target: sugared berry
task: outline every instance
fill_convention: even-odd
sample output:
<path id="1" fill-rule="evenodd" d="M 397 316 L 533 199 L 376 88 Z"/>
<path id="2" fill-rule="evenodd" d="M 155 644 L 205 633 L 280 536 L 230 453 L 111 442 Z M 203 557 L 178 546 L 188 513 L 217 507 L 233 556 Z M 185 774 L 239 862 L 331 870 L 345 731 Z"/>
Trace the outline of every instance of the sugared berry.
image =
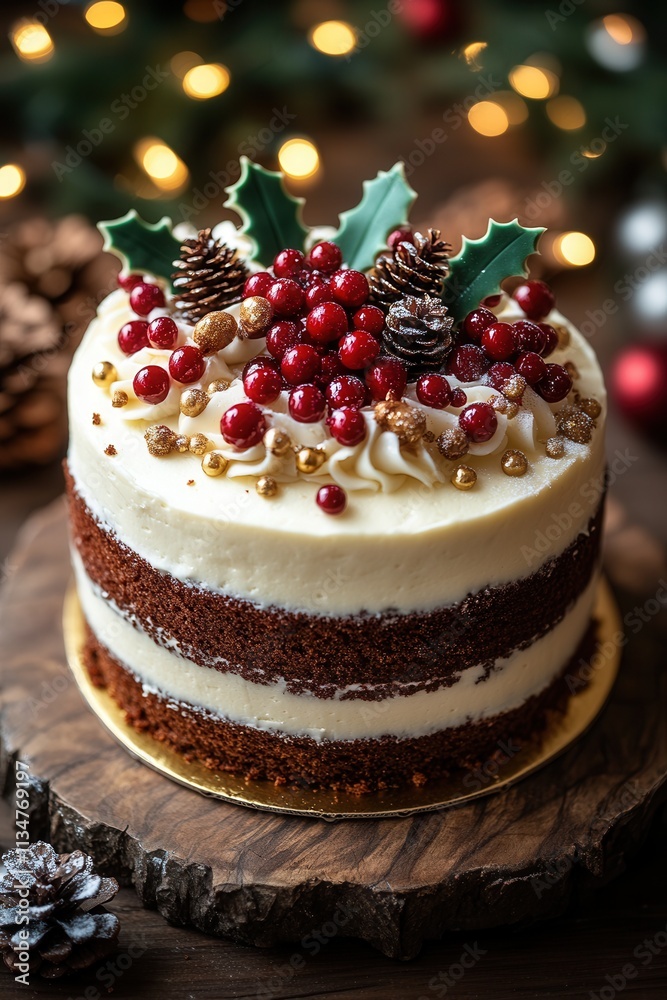
<path id="1" fill-rule="evenodd" d="M 387 238 L 387 246 L 393 250 L 399 243 L 403 242 L 414 243 L 414 235 L 412 231 L 409 227 L 402 227 L 392 231 Z"/>
<path id="2" fill-rule="evenodd" d="M 495 410 L 489 403 L 479 402 L 474 402 L 467 405 L 459 415 L 459 425 L 473 442 L 479 443 L 488 441 L 492 438 L 497 428 L 497 418 Z"/>
<path id="3" fill-rule="evenodd" d="M 148 324 L 147 334 L 150 345 L 155 348 L 169 350 L 173 349 L 176 343 L 178 336 L 178 328 L 174 320 L 166 316 L 159 316 Z"/>
<path id="4" fill-rule="evenodd" d="M 273 270 L 276 278 L 292 278 L 297 276 L 302 270 L 304 266 L 304 255 L 300 250 L 288 248 L 281 251 L 275 258 L 273 262 Z"/>
<path id="5" fill-rule="evenodd" d="M 302 309 L 305 299 L 304 292 L 300 285 L 291 278 L 281 278 L 273 282 L 266 293 L 266 297 L 272 306 L 276 314 L 283 316 L 290 316 L 297 315 Z"/>
<path id="6" fill-rule="evenodd" d="M 369 287 L 367 278 L 363 273 L 355 270 L 348 270 L 339 270 L 333 273 L 330 280 L 331 289 L 334 300 L 347 308 L 355 308 L 361 306 L 369 296 Z"/>
<path id="7" fill-rule="evenodd" d="M 267 404 L 274 402 L 278 397 L 282 389 L 282 379 L 280 374 L 275 368 L 263 365 L 254 368 L 245 376 L 243 381 L 245 393 L 254 403 Z"/>
<path id="8" fill-rule="evenodd" d="M 266 271 L 260 271 L 248 277 L 244 283 L 243 298 L 258 296 L 265 297 L 274 280 L 273 276 Z"/>
<path id="9" fill-rule="evenodd" d="M 516 370 L 526 381 L 530 385 L 534 385 L 542 379 L 547 373 L 547 367 L 541 356 L 534 352 L 524 352 L 517 357 L 515 361 L 515 366 Z"/>
<path id="10" fill-rule="evenodd" d="M 488 384 L 497 390 L 502 391 L 504 385 L 509 378 L 516 374 L 514 366 L 506 362 L 499 362 L 492 365 L 487 372 L 485 378 Z"/>
<path id="11" fill-rule="evenodd" d="M 352 407 L 343 407 L 332 412 L 328 420 L 328 424 L 332 435 L 340 444 L 350 447 L 356 446 L 366 438 L 366 425 L 365 420 L 360 410 Z"/>
<path id="12" fill-rule="evenodd" d="M 206 364 L 203 354 L 196 346 L 186 345 L 173 351 L 169 359 L 169 370 L 172 377 L 177 381 L 183 384 L 189 384 L 198 381 L 204 374 Z"/>
<path id="13" fill-rule="evenodd" d="M 310 310 L 323 303 L 331 301 L 331 291 L 328 282 L 324 281 L 320 281 L 312 284 L 307 288 L 305 295 L 305 306 Z"/>
<path id="14" fill-rule="evenodd" d="M 344 512 L 347 502 L 347 498 L 344 490 L 340 487 L 334 484 L 331 484 L 320 487 L 316 497 L 316 504 L 326 513 L 332 515 L 338 515 Z"/>
<path id="15" fill-rule="evenodd" d="M 164 295 L 161 289 L 157 285 L 141 282 L 133 287 L 130 293 L 130 304 L 132 309 L 137 315 L 146 316 L 154 309 L 163 307 L 165 303 Z"/>
<path id="16" fill-rule="evenodd" d="M 156 404 L 163 402 L 169 393 L 170 385 L 169 375 L 165 369 L 156 365 L 149 365 L 139 370 L 135 375 L 133 381 L 133 388 L 137 397 L 147 403 Z"/>
<path id="17" fill-rule="evenodd" d="M 520 320 L 511 325 L 514 332 L 514 337 L 517 350 L 523 352 L 528 351 L 541 354 L 546 346 L 547 340 L 546 334 L 542 330 L 536 323 Z"/>
<path id="18" fill-rule="evenodd" d="M 473 344 L 464 344 L 455 348 L 449 356 L 447 367 L 448 374 L 452 374 L 462 382 L 472 382 L 480 378 L 489 367 L 490 361 L 484 352 L 477 346 Z"/>
<path id="19" fill-rule="evenodd" d="M 512 296 L 529 319 L 536 321 L 545 318 L 556 303 L 551 289 L 543 282 L 539 280 L 529 280 L 515 289 Z"/>
<path id="20" fill-rule="evenodd" d="M 480 344 L 483 332 L 490 326 L 496 322 L 496 316 L 488 309 L 480 307 L 467 314 L 463 322 L 463 327 L 464 331 L 473 342 Z"/>
<path id="21" fill-rule="evenodd" d="M 118 334 L 118 345 L 125 355 L 131 355 L 145 347 L 149 346 L 148 335 L 148 323 L 144 320 L 131 320 L 123 325 Z"/>
<path id="22" fill-rule="evenodd" d="M 359 408 L 365 404 L 366 396 L 366 388 L 363 382 L 355 376 L 347 375 L 342 375 L 328 384 L 326 392 L 328 402 L 332 408 L 351 407 Z"/>
<path id="23" fill-rule="evenodd" d="M 266 333 L 266 347 L 269 353 L 275 358 L 280 360 L 288 349 L 296 345 L 300 341 L 301 335 L 300 327 L 294 322 L 286 320 L 282 320 L 273 324 Z"/>
<path id="24" fill-rule="evenodd" d="M 564 367 L 560 365 L 551 363 L 546 363 L 546 373 L 535 387 L 542 398 L 549 403 L 555 403 L 560 401 L 568 395 L 572 387 L 572 379 Z"/>
<path id="25" fill-rule="evenodd" d="M 389 358 L 379 358 L 367 371 L 365 377 L 373 399 L 379 401 L 389 398 L 398 400 L 403 396 L 407 383 L 407 373 L 405 365 L 399 359 Z"/>
<path id="26" fill-rule="evenodd" d="M 316 342 L 323 343 L 339 339 L 347 332 L 348 326 L 347 314 L 341 305 L 334 302 L 328 301 L 318 305 L 310 311 L 306 319 L 306 329 L 309 336 Z"/>
<path id="27" fill-rule="evenodd" d="M 353 314 L 353 325 L 355 329 L 362 329 L 371 333 L 375 336 L 379 336 L 384 328 L 385 318 L 384 312 L 379 307 L 371 305 L 364 305 Z"/>
<path id="28" fill-rule="evenodd" d="M 286 381 L 291 385 L 298 385 L 302 383 L 311 382 L 321 373 L 321 358 L 316 348 L 308 344 L 298 344 L 286 351 L 281 360 L 281 372 Z"/>
<path id="29" fill-rule="evenodd" d="M 317 386 L 306 383 L 293 388 L 290 392 L 288 402 L 289 413 L 296 421 L 307 423 L 317 422 L 323 417 L 326 409 L 325 397 Z"/>
<path id="30" fill-rule="evenodd" d="M 376 359 L 380 351 L 380 345 L 377 339 L 367 331 L 357 330 L 344 336 L 339 344 L 339 356 L 345 367 L 354 370 L 366 368 Z"/>
<path id="31" fill-rule="evenodd" d="M 126 273 L 120 272 L 117 277 L 117 284 L 125 291 L 129 292 L 137 285 L 143 282 L 142 275 L 135 273 Z"/>
<path id="32" fill-rule="evenodd" d="M 416 391 L 417 397 L 421 403 L 435 409 L 443 409 L 449 405 L 452 396 L 452 392 L 450 384 L 444 376 L 436 373 L 423 375 L 419 378 L 416 385 Z"/>
<path id="33" fill-rule="evenodd" d="M 547 338 L 546 344 L 542 352 L 542 356 L 545 357 L 549 356 L 556 348 L 558 346 L 559 340 L 558 334 L 554 327 L 548 324 L 542 323 L 537 324 Z"/>
<path id="34" fill-rule="evenodd" d="M 327 353 L 321 356 L 321 370 L 320 374 L 316 379 L 316 383 L 322 388 L 326 388 L 332 381 L 345 373 L 345 370 L 336 351 L 327 351 Z"/>
<path id="35" fill-rule="evenodd" d="M 261 441 L 267 426 L 265 417 L 260 408 L 253 402 L 240 402 L 229 407 L 222 416 L 220 423 L 220 430 L 225 441 L 239 449 L 247 449 L 257 444 Z"/>
<path id="36" fill-rule="evenodd" d="M 320 270 L 325 273 L 330 273 L 339 268 L 342 262 L 342 256 L 340 248 L 334 243 L 329 241 L 323 241 L 313 246 L 309 254 L 308 259 L 313 268 Z"/>
<path id="37" fill-rule="evenodd" d="M 463 389 L 457 387 L 452 390 L 451 402 L 450 405 L 455 408 L 460 408 L 466 405 L 467 401 L 467 396 Z"/>
<path id="38" fill-rule="evenodd" d="M 483 331 L 481 345 L 486 354 L 495 361 L 503 361 L 512 356 L 516 348 L 513 328 L 510 324 L 502 322 L 494 322 Z"/>

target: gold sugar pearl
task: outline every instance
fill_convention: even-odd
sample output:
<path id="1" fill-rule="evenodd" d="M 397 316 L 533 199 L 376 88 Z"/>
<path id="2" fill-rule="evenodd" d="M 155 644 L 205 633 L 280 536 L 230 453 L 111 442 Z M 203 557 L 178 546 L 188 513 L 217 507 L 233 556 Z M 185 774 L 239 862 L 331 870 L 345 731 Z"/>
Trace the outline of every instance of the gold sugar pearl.
<path id="1" fill-rule="evenodd" d="M 512 400 L 507 402 L 507 407 L 505 411 L 505 415 L 507 416 L 508 420 L 510 420 L 516 417 L 520 410 L 520 407 L 518 403 Z"/>
<path id="2" fill-rule="evenodd" d="M 144 435 L 148 450 L 150 454 L 156 457 L 163 457 L 169 455 L 174 449 L 177 436 L 167 425 L 162 424 L 152 426 L 147 429 Z"/>
<path id="3" fill-rule="evenodd" d="M 105 361 L 96 363 L 92 370 L 92 377 L 94 384 L 101 388 L 108 388 L 114 382 L 118 380 L 118 373 L 116 368 L 111 362 Z"/>
<path id="4" fill-rule="evenodd" d="M 264 435 L 263 442 L 267 450 L 278 457 L 282 457 L 288 453 L 292 446 L 292 442 L 289 436 L 284 432 L 275 427 L 271 427 Z"/>
<path id="5" fill-rule="evenodd" d="M 180 397 L 179 406 L 180 411 L 184 416 L 191 417 L 195 417 L 201 414 L 208 404 L 210 397 L 203 389 L 191 388 L 183 392 Z"/>
<path id="6" fill-rule="evenodd" d="M 437 447 L 441 454 L 447 459 L 452 461 L 462 457 L 469 451 L 469 441 L 467 436 L 461 428 L 453 428 L 443 431 L 437 439 Z"/>
<path id="7" fill-rule="evenodd" d="M 400 443 L 404 445 L 416 444 L 423 436 L 426 430 L 426 416 L 423 411 L 404 402 L 393 400 L 383 400 L 376 404 L 374 410 L 375 420 L 382 430 L 393 432 L 398 438 Z"/>
<path id="8" fill-rule="evenodd" d="M 548 439 L 545 445 L 545 449 L 547 456 L 553 459 L 557 459 L 562 458 L 565 453 L 565 445 L 563 439 L 555 436 Z"/>
<path id="9" fill-rule="evenodd" d="M 298 450 L 296 454 L 296 464 L 297 468 L 301 473 L 309 475 L 317 472 L 324 463 L 326 459 L 325 453 L 318 449 L 310 447 L 303 447 Z"/>
<path id="10" fill-rule="evenodd" d="M 196 433 L 190 437 L 189 444 L 189 450 L 193 455 L 202 456 L 205 454 L 210 443 L 208 438 L 204 434 Z"/>
<path id="11" fill-rule="evenodd" d="M 556 415 L 557 426 L 560 433 L 573 442 L 582 444 L 590 442 L 594 425 L 592 419 L 584 412 L 571 407 L 566 407 Z"/>
<path id="12" fill-rule="evenodd" d="M 475 485 L 477 481 L 477 475 L 474 469 L 468 466 L 461 465 L 453 472 L 451 479 L 452 484 L 458 489 L 462 491 L 466 491 L 472 489 Z"/>
<path id="13" fill-rule="evenodd" d="M 211 395 L 229 389 L 231 383 L 227 380 L 223 379 L 216 379 L 209 383 L 207 387 L 207 393 Z"/>
<path id="14" fill-rule="evenodd" d="M 269 300 L 261 296 L 250 296 L 243 301 L 240 307 L 239 319 L 243 335 L 249 339 L 260 338 L 268 327 L 273 316 L 273 309 Z"/>
<path id="15" fill-rule="evenodd" d="M 189 436 L 185 435 L 177 435 L 175 439 L 174 446 L 175 450 L 181 453 L 185 453 L 189 450 L 190 442 Z"/>
<path id="16" fill-rule="evenodd" d="M 223 474 L 226 470 L 228 466 L 228 461 L 224 456 L 217 452 L 213 451 L 205 454 L 202 460 L 201 467 L 205 474 L 210 477 L 217 477 Z"/>
<path id="17" fill-rule="evenodd" d="M 112 397 L 112 407 L 117 408 L 121 408 L 128 404 L 129 400 L 128 394 L 122 390 L 114 390 Z"/>
<path id="18" fill-rule="evenodd" d="M 230 345 L 237 335 L 238 331 L 238 325 L 234 316 L 224 311 L 214 311 L 207 314 L 196 323 L 193 332 L 193 339 L 202 352 L 206 355 L 215 353 Z"/>
<path id="19" fill-rule="evenodd" d="M 275 496 L 278 490 L 278 485 L 275 479 L 270 476 L 266 475 L 259 478 L 256 483 L 256 491 L 258 495 L 265 498 L 269 498 Z"/>
<path id="20" fill-rule="evenodd" d="M 593 420 L 597 419 L 601 415 L 602 409 L 601 404 L 595 398 L 589 397 L 591 398 L 582 398 L 578 400 L 578 407 L 588 416 Z"/>
<path id="21" fill-rule="evenodd" d="M 528 471 L 528 462 L 525 454 L 519 450 L 510 450 L 505 451 L 501 458 L 501 467 L 503 472 L 507 475 L 513 477 L 523 476 Z"/>
<path id="22" fill-rule="evenodd" d="M 508 409 L 508 399 L 503 395 L 493 395 L 488 401 L 496 411 L 501 413 L 506 414 Z"/>
<path id="23" fill-rule="evenodd" d="M 524 377 L 519 374 L 515 374 L 506 380 L 502 388 L 503 393 L 508 399 L 513 400 L 521 399 L 527 388 L 527 383 Z"/>

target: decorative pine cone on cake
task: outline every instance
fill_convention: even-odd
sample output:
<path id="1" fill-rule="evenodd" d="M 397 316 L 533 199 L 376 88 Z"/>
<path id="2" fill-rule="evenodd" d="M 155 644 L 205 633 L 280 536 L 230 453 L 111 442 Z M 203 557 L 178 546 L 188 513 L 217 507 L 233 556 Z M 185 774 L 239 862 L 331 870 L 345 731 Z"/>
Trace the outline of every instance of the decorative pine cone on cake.
<path id="1" fill-rule="evenodd" d="M 423 374 L 440 371 L 451 348 L 453 319 L 448 315 L 447 308 L 440 299 L 427 296 L 421 298 L 408 295 L 390 306 L 386 319 L 386 328 L 383 339 L 383 352 L 403 362 L 406 366 L 409 382 L 414 382 Z"/>
<path id="2" fill-rule="evenodd" d="M 213 238 L 210 228 L 200 231 L 196 237 L 184 241 L 181 248 L 181 258 L 173 263 L 177 269 L 172 277 L 177 296 L 176 306 L 185 318 L 194 323 L 210 312 L 224 309 L 242 298 L 244 285 L 248 272 L 245 264 L 238 256 L 236 251 L 220 241 Z"/>
<path id="3" fill-rule="evenodd" d="M 449 269 L 447 258 L 451 246 L 440 239 L 440 230 L 428 228 L 426 237 L 417 231 L 414 236 L 414 242 L 405 241 L 397 243 L 392 251 L 379 256 L 369 278 L 372 300 L 378 304 L 386 306 L 406 296 L 423 297 L 427 295 L 436 297 L 441 294 L 445 278 Z"/>
<path id="4" fill-rule="evenodd" d="M 93 859 L 79 850 L 59 856 L 49 844 L 38 842 L 22 850 L 10 850 L 2 858 L 7 873 L 0 879 L 0 948 L 5 966 L 15 974 L 20 972 L 20 953 L 26 951 L 24 934 L 27 930 L 30 972 L 52 980 L 73 971 L 87 968 L 115 950 L 120 926 L 118 918 L 101 906 L 116 895 L 119 887 L 115 879 L 101 877 L 93 872 Z"/>

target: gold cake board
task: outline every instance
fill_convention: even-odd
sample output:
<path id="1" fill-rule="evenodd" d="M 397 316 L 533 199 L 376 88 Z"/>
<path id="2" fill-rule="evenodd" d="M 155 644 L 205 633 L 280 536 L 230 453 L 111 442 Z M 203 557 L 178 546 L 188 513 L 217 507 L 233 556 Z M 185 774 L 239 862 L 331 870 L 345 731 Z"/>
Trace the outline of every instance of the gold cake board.
<path id="1" fill-rule="evenodd" d="M 586 673 L 588 683 L 572 695 L 564 713 L 554 713 L 539 745 L 523 747 L 520 753 L 503 763 L 499 774 L 484 772 L 480 781 L 465 773 L 428 783 L 423 787 L 410 787 L 357 796 L 348 793 L 277 786 L 268 781 L 249 781 L 228 773 L 209 769 L 197 761 L 188 762 L 179 754 L 128 724 L 123 711 L 106 691 L 93 685 L 83 662 L 82 653 L 85 635 L 85 623 L 75 586 L 70 584 L 64 604 L 63 625 L 67 658 L 77 684 L 88 705 L 111 734 L 134 758 L 174 781 L 207 796 L 255 809 L 296 816 L 330 820 L 355 818 L 398 817 L 444 809 L 498 792 L 543 767 L 571 746 L 591 725 L 602 709 L 613 687 L 620 663 L 621 646 L 612 639 L 622 629 L 617 607 L 606 581 L 600 580 L 594 612 L 598 624 L 596 661 Z"/>

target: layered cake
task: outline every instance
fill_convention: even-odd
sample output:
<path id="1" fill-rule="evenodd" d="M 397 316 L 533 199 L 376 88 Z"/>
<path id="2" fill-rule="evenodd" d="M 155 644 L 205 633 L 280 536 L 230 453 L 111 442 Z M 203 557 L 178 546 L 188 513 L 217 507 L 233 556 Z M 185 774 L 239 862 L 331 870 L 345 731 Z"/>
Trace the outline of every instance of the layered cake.
<path id="1" fill-rule="evenodd" d="M 281 784 L 364 792 L 423 783 L 491 761 L 507 747 L 538 741 L 550 717 L 568 703 L 594 639 L 593 608 L 599 570 L 600 523 L 604 490 L 604 386 L 589 344 L 557 310 L 549 287 L 526 277 L 525 263 L 541 231 L 491 222 L 486 238 L 467 242 L 454 258 L 437 229 L 412 230 L 405 220 L 413 196 L 398 166 L 367 183 L 360 205 L 341 216 L 340 227 L 308 231 L 279 177 L 246 162 L 229 199 L 244 221 L 199 231 L 143 223 L 133 214 L 103 226 L 108 248 L 124 261 L 118 288 L 103 301 L 76 354 L 69 380 L 71 440 L 67 464 L 74 572 L 87 629 L 85 664 L 95 684 L 107 688 L 132 725 L 208 767 Z"/>

